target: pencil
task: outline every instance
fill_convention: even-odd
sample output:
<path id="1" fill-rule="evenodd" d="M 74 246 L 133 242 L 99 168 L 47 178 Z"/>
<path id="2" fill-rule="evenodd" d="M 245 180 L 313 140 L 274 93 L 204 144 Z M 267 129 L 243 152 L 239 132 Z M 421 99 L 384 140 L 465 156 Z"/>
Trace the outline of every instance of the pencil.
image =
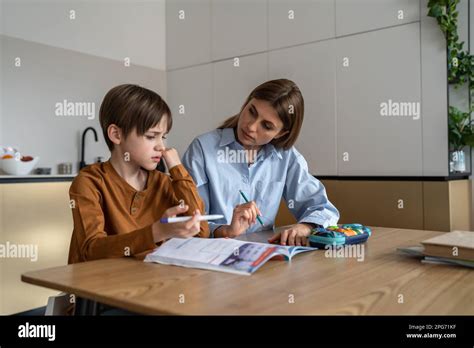
<path id="1" fill-rule="evenodd" d="M 250 202 L 249 201 L 242 191 L 240 189 L 239 191 L 246 203 Z M 264 225 L 261 219 L 260 218 L 260 217 L 257 213 L 257 219 L 262 226 Z"/>
<path id="2" fill-rule="evenodd" d="M 194 217 L 190 216 L 185 216 L 183 217 L 182 217 L 161 218 L 160 221 L 162 223 L 170 223 L 183 222 L 191 220 Z M 202 221 L 215 220 L 224 218 L 224 215 L 204 215 L 200 216 L 199 221 Z"/>

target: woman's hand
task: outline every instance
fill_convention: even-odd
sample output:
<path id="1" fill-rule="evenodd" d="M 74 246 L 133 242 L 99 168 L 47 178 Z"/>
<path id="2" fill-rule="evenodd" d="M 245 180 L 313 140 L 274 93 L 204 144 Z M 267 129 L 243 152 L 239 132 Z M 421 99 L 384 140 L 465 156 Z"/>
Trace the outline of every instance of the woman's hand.
<path id="1" fill-rule="evenodd" d="M 201 216 L 199 209 L 194 212 L 193 218 L 189 220 L 184 222 L 172 223 L 162 223 L 159 221 L 155 222 L 152 226 L 153 237 L 155 243 L 161 242 L 174 237 L 179 238 L 189 238 L 194 236 L 200 232 L 200 224 L 199 217 Z M 173 207 L 166 210 L 162 217 L 165 218 L 174 217 L 178 214 L 181 214 L 187 211 L 190 208 L 186 205 L 183 206 L 179 205 Z"/>
<path id="2" fill-rule="evenodd" d="M 233 213 L 232 220 L 230 225 L 226 225 L 219 228 L 215 231 L 215 237 L 228 237 L 233 238 L 245 232 L 251 225 L 255 224 L 257 219 L 257 215 L 261 215 L 261 213 L 254 201 L 238 205 L 234 208 Z"/>
<path id="3" fill-rule="evenodd" d="M 178 153 L 176 149 L 172 148 L 166 148 L 162 153 L 162 155 L 164 159 L 169 170 L 175 166 L 181 164 L 181 161 Z"/>
<path id="4" fill-rule="evenodd" d="M 280 243 L 281 245 L 300 246 L 306 246 L 308 242 L 308 237 L 310 234 L 313 227 L 310 224 L 301 223 L 292 226 L 285 230 L 276 234 L 269 239 L 268 240 L 269 243 Z"/>

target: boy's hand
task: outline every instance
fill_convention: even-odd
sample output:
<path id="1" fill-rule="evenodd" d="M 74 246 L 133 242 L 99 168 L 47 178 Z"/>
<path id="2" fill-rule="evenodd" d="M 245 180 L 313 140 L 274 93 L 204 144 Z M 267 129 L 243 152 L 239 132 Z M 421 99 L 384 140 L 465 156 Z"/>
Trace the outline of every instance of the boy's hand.
<path id="1" fill-rule="evenodd" d="M 184 222 L 172 223 L 160 223 L 159 221 L 155 222 L 152 226 L 153 236 L 155 243 L 167 240 L 174 237 L 179 238 L 188 238 L 194 236 L 200 232 L 200 224 L 199 217 L 201 216 L 199 209 L 194 212 L 193 218 L 189 220 Z M 186 204 L 185 207 L 177 206 L 170 208 L 163 213 L 163 218 L 168 217 L 175 217 L 177 213 L 178 215 L 187 211 L 189 207 Z"/>
<path id="2" fill-rule="evenodd" d="M 175 166 L 181 164 L 181 162 L 177 150 L 173 148 L 166 148 L 162 153 L 162 155 L 164 159 L 169 170 Z"/>
<path id="3" fill-rule="evenodd" d="M 269 243 L 280 243 L 281 245 L 300 246 L 306 246 L 308 241 L 307 239 L 311 232 L 312 226 L 302 223 L 300 224 L 296 224 L 285 230 L 276 234 L 269 239 L 268 240 Z"/>
<path id="4" fill-rule="evenodd" d="M 174 206 L 166 210 L 163 214 L 162 218 L 168 218 L 175 217 L 179 214 L 183 214 L 184 213 L 189 209 L 189 206 L 185 204 L 183 205 L 179 204 L 181 205 Z"/>

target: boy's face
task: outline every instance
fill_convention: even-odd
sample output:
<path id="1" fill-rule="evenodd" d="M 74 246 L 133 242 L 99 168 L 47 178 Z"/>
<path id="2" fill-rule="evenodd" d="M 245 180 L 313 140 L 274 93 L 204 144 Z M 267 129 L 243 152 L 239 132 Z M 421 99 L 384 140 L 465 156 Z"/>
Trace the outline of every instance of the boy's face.
<path id="1" fill-rule="evenodd" d="M 141 136 L 137 134 L 136 129 L 133 130 L 121 144 L 121 148 L 124 154 L 124 158 L 127 160 L 126 154 L 128 153 L 129 161 L 134 164 L 147 170 L 154 170 L 160 161 L 164 150 L 165 150 L 165 141 L 168 130 L 167 129 L 167 115 L 164 115 L 156 126 L 148 130 Z"/>

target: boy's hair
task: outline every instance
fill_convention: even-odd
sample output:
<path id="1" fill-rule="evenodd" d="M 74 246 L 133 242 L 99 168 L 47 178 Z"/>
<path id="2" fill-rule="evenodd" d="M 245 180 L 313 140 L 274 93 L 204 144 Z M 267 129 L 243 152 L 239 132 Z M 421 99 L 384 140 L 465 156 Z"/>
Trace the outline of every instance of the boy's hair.
<path id="1" fill-rule="evenodd" d="M 273 139 L 270 143 L 277 148 L 289 149 L 294 145 L 299 135 L 303 123 L 304 113 L 304 100 L 300 90 L 296 84 L 292 81 L 287 79 L 278 79 L 268 81 L 256 87 L 247 98 L 242 107 L 240 113 L 229 118 L 220 125 L 217 129 L 229 128 L 233 128 L 237 127 L 240 114 L 248 103 L 253 98 L 269 102 L 276 111 L 283 124 L 283 131 L 288 131 L 288 133 L 277 139 Z"/>
<path id="2" fill-rule="evenodd" d="M 114 143 L 109 139 L 107 129 L 113 123 L 121 129 L 125 139 L 135 128 L 138 135 L 142 135 L 150 129 L 158 124 L 164 115 L 167 115 L 167 132 L 172 128 L 172 118 L 170 108 L 162 98 L 155 92 L 140 86 L 131 84 L 122 84 L 111 89 L 105 96 L 101 104 L 99 116 L 101 126 L 105 140 L 110 151 L 114 150 Z"/>

